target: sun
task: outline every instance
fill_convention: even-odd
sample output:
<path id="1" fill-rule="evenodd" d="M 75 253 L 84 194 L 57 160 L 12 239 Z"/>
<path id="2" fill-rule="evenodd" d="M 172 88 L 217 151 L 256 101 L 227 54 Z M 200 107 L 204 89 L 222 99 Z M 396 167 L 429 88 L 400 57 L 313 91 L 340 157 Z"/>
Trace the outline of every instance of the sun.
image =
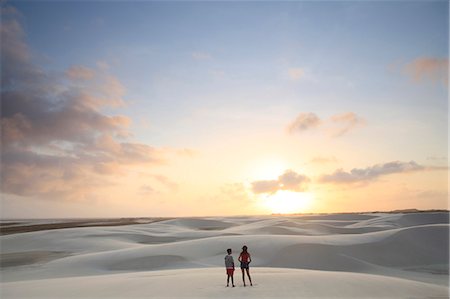
<path id="1" fill-rule="evenodd" d="M 311 204 L 313 200 L 313 195 L 308 192 L 296 192 L 281 190 L 273 194 L 263 196 L 262 201 L 263 206 L 271 211 L 271 213 L 278 214 L 283 214 L 300 213 L 304 212 L 308 209 Z"/>

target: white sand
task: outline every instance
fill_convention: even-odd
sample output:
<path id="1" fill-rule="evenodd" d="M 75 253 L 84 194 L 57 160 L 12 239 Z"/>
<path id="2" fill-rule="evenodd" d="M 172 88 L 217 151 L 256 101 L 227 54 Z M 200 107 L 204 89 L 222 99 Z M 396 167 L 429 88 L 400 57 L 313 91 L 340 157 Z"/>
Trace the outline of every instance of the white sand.
<path id="1" fill-rule="evenodd" d="M 1 298 L 144 298 L 170 297 L 175 298 L 244 298 L 426 298 L 448 298 L 449 230 L 448 213 L 419 213 L 415 214 L 349 214 L 295 217 L 236 217 L 176 219 L 139 225 L 75 228 L 7 235 L 1 237 L 2 266 L 1 277 Z M 227 248 L 232 248 L 236 259 L 243 244 L 248 246 L 253 258 L 251 272 L 256 286 L 243 288 L 239 269 L 235 275 L 236 288 L 225 288 L 226 277 L 223 262 Z"/>
<path id="2" fill-rule="evenodd" d="M 353 273 L 271 268 L 254 268 L 253 274 L 255 283 L 253 287 L 248 286 L 244 288 L 240 282 L 240 275 L 235 276 L 238 281 L 236 288 L 225 288 L 224 282 L 223 268 L 206 268 L 204 269 L 192 269 L 159 271 L 78 277 L 5 283 L 2 298 L 35 298 L 36 296 L 50 298 L 154 298 L 163 297 L 176 298 L 180 297 L 203 298 L 340 298 L 446 298 L 447 287 L 390 277 Z"/>

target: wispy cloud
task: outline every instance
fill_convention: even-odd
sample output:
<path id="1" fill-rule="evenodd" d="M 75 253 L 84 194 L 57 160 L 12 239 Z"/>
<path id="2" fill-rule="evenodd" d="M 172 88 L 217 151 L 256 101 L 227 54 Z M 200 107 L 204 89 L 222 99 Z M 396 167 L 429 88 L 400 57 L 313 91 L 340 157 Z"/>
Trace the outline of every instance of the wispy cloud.
<path id="1" fill-rule="evenodd" d="M 300 113 L 295 120 L 288 125 L 287 130 L 290 133 L 301 132 L 316 128 L 321 125 L 322 122 L 318 116 L 314 113 L 309 112 L 311 113 Z"/>
<path id="2" fill-rule="evenodd" d="M 88 80 L 93 79 L 95 75 L 95 73 L 93 70 L 83 66 L 71 66 L 65 73 L 69 79 L 75 80 L 79 79 Z"/>
<path id="3" fill-rule="evenodd" d="M 422 56 L 407 62 L 399 60 L 395 61 L 387 66 L 389 71 L 399 73 L 410 78 L 411 81 L 417 84 L 421 83 L 430 82 L 436 84 L 441 84 L 448 88 L 448 64 L 449 62 L 447 57 L 438 57 Z"/>
<path id="4" fill-rule="evenodd" d="M 280 190 L 287 190 L 297 192 L 301 192 L 305 190 L 310 179 L 306 176 L 299 174 L 292 170 L 286 170 L 283 174 L 279 176 L 277 180 L 263 180 L 255 181 L 251 183 L 253 193 L 258 194 L 267 193 L 271 194 L 275 193 Z"/>
<path id="5" fill-rule="evenodd" d="M 317 128 L 323 128 L 323 132 L 326 132 L 333 137 L 339 137 L 347 133 L 356 128 L 364 126 L 367 123 L 364 119 L 353 112 L 347 112 L 333 115 L 328 119 L 323 120 L 314 113 L 311 112 L 307 113 L 300 113 L 294 121 L 287 125 L 287 132 L 292 134 L 295 133 L 302 133 L 302 132 Z"/>
<path id="6" fill-rule="evenodd" d="M 426 57 L 419 57 L 410 62 L 405 64 L 402 70 L 405 74 L 411 78 L 411 80 L 417 83 L 424 82 L 442 83 L 444 86 L 448 86 L 448 68 L 449 62 L 448 58 Z"/>
<path id="7" fill-rule="evenodd" d="M 165 159 L 164 151 L 129 139 L 132 134 L 129 130 L 131 121 L 127 116 L 105 114 L 104 110 L 124 105 L 125 88 L 118 79 L 101 69 L 93 69 L 82 66 L 73 66 L 64 72 L 58 74 L 50 73 L 33 62 L 31 52 L 24 40 L 25 33 L 13 13 L 8 15 L 2 9 L 3 17 L 1 30 L 2 76 L 1 155 L 2 173 L 1 192 L 25 196 L 35 196 L 49 198 L 82 198 L 101 187 L 112 185 L 112 175 L 123 175 L 132 165 L 151 165 L 164 163 Z"/>
<path id="8" fill-rule="evenodd" d="M 364 168 L 354 168 L 347 172 L 342 169 L 337 169 L 334 173 L 330 174 L 323 175 L 319 178 L 319 182 L 325 183 L 346 184 L 375 181 L 375 180 L 382 176 L 398 173 L 403 173 L 419 171 L 430 169 L 424 166 L 420 165 L 414 161 L 406 162 L 395 161 L 382 164 L 378 164 Z"/>
<path id="9" fill-rule="evenodd" d="M 331 131 L 332 136 L 336 137 L 341 136 L 353 129 L 359 127 L 366 125 L 366 121 L 362 118 L 358 116 L 353 112 L 345 112 L 347 113 L 336 114 L 331 117 L 331 121 L 334 125 Z"/>

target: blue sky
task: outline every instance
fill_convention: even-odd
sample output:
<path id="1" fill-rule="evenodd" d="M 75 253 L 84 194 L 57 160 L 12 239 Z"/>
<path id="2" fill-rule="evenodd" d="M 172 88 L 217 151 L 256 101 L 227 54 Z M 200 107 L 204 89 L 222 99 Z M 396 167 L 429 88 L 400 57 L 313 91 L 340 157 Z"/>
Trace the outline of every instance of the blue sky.
<path id="1" fill-rule="evenodd" d="M 348 1 L 230 2 L 152 1 L 131 2 L 9 1 L 22 15 L 17 17 L 25 33 L 24 40 L 33 56 L 33 63 L 49 73 L 56 74 L 78 65 L 91 69 L 101 69 L 118 80 L 125 90 L 123 107 L 102 107 L 104 115 L 124 115 L 132 121 L 130 129 L 134 141 L 160 148 L 188 148 L 212 158 L 217 148 L 231 146 L 239 153 L 239 145 L 279 143 L 279 148 L 272 155 L 279 156 L 298 147 L 301 159 L 285 157 L 289 168 L 309 160 L 314 152 L 325 153 L 324 147 L 330 149 L 328 156 L 349 155 L 340 159 L 342 167 L 360 167 L 396 160 L 413 160 L 425 164 L 427 157 L 442 157 L 447 155 L 448 87 L 440 78 L 448 60 L 448 43 L 449 5 L 447 1 Z M 287 136 L 285 127 L 303 113 L 315 113 L 320 119 L 319 129 L 299 136 Z M 336 131 L 333 116 L 345 114 L 351 133 L 335 139 L 323 137 Z M 164 175 L 176 172 L 175 166 Z M 422 76 L 420 80 L 414 80 L 414 74 Z M 359 151 L 358 157 L 351 157 L 354 151 Z M 367 165 L 353 165 L 365 160 Z"/>

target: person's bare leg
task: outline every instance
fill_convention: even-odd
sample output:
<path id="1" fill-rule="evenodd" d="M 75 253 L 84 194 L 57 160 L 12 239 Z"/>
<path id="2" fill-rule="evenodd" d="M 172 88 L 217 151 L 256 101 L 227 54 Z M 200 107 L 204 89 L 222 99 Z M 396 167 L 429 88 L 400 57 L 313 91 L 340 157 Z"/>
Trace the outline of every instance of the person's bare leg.
<path id="1" fill-rule="evenodd" d="M 230 275 L 227 275 L 227 286 L 228 288 L 229 284 Z"/>
<path id="2" fill-rule="evenodd" d="M 242 270 L 242 276 L 244 287 L 246 286 L 245 281 L 245 274 L 244 269 L 240 269 Z"/>
<path id="3" fill-rule="evenodd" d="M 247 275 L 249 279 L 250 283 L 251 287 L 252 285 L 252 281 L 249 273 L 249 269 L 246 269 Z"/>
<path id="4" fill-rule="evenodd" d="M 235 287 L 234 282 L 234 277 L 235 276 L 231 275 L 232 287 Z"/>

